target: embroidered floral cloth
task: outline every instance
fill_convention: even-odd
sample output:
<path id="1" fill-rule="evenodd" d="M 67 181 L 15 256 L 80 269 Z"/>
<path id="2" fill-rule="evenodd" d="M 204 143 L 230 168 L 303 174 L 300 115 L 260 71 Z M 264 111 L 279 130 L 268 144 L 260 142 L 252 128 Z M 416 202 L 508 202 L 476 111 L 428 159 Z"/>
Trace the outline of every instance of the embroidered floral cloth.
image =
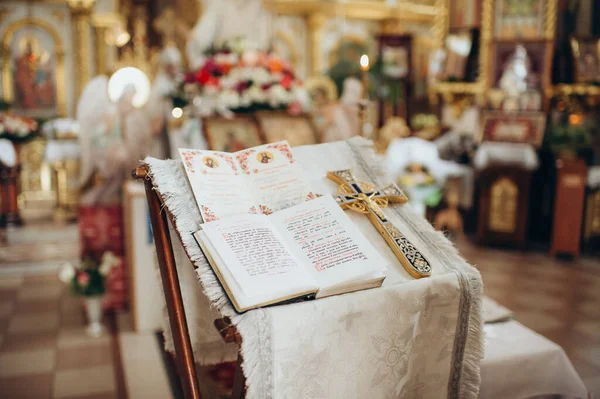
<path id="1" fill-rule="evenodd" d="M 207 300 L 198 298 L 200 290 L 190 276 L 190 265 L 179 262 L 180 277 L 191 337 L 197 360 L 206 363 L 218 361 L 234 355 L 230 347 L 217 348 L 210 330 L 214 314 L 209 313 L 206 304 L 209 300 L 222 315 L 230 316 L 241 335 L 248 398 L 477 398 L 479 389 L 483 339 L 481 304 L 482 281 L 478 271 L 464 261 L 449 242 L 408 206 L 395 206 L 385 209 L 388 217 L 424 254 L 432 264 L 433 274 L 430 278 L 415 280 L 407 274 L 379 234 L 363 214 L 347 213 L 372 243 L 392 265 L 382 287 L 308 302 L 257 309 L 241 315 L 236 314 L 192 236 L 202 222 L 180 161 L 163 161 L 147 158 L 151 179 L 173 217 L 187 254 L 194 264 Z M 367 140 L 356 138 L 346 141 L 293 148 L 294 155 L 320 194 L 333 194 L 338 187 L 325 176 L 327 171 L 352 168 L 358 179 L 380 185 L 387 182 L 381 163 Z M 167 348 L 171 348 L 168 326 L 165 322 Z"/>

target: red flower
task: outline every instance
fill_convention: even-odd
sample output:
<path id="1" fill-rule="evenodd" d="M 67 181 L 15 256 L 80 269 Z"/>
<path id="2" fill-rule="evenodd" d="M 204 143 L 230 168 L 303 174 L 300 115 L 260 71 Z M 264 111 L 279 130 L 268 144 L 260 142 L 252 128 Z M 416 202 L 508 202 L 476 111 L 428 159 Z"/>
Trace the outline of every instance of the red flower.
<path id="1" fill-rule="evenodd" d="M 228 63 L 224 63 L 219 65 L 219 71 L 221 75 L 227 75 L 230 71 L 232 67 L 232 65 Z"/>
<path id="2" fill-rule="evenodd" d="M 289 75 L 285 74 L 280 83 L 285 89 L 289 90 L 291 87 L 293 80 L 293 78 Z"/>
<path id="3" fill-rule="evenodd" d="M 88 274 L 84 272 L 78 272 L 77 277 L 77 281 L 80 286 L 85 287 L 88 285 L 90 279 Z"/>
<path id="4" fill-rule="evenodd" d="M 241 81 L 236 85 L 235 90 L 239 92 L 237 93 L 241 93 L 248 89 L 250 86 L 250 82 L 248 81 Z"/>
<path id="5" fill-rule="evenodd" d="M 214 60 L 213 58 L 207 60 L 203 67 L 205 70 L 212 74 L 213 73 L 218 70 L 218 66 Z"/>
<path id="6" fill-rule="evenodd" d="M 219 79 L 215 77 L 211 76 L 210 76 L 206 82 L 205 85 L 208 86 L 219 87 L 220 83 Z"/>
<path id="7" fill-rule="evenodd" d="M 200 84 L 204 85 L 211 79 L 211 75 L 210 74 L 206 68 L 202 68 L 197 74 L 196 77 L 196 81 Z"/>
<path id="8" fill-rule="evenodd" d="M 192 73 L 189 72 L 184 74 L 184 82 L 187 83 L 195 83 L 197 80 L 196 75 L 193 73 Z"/>

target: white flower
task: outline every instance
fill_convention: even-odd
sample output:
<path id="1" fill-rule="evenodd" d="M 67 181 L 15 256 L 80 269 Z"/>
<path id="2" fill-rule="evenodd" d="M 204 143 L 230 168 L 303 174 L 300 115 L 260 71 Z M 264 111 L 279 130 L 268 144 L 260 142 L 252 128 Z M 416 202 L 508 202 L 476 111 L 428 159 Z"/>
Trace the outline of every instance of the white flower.
<path id="1" fill-rule="evenodd" d="M 296 101 L 299 102 L 303 110 L 308 110 L 310 107 L 310 102 L 311 102 L 309 94 L 305 87 L 298 86 L 294 86 L 296 87 L 293 87 L 290 102 Z"/>
<path id="2" fill-rule="evenodd" d="M 266 92 L 261 88 L 255 84 L 254 84 L 247 90 L 246 94 L 250 100 L 254 103 L 264 103 L 266 100 Z"/>
<path id="3" fill-rule="evenodd" d="M 240 98 L 239 94 L 235 91 L 231 90 L 226 90 L 221 92 L 219 96 L 217 101 L 218 105 L 229 109 L 236 108 L 240 106 Z"/>
<path id="4" fill-rule="evenodd" d="M 106 276 L 108 275 L 111 269 L 119 263 L 119 258 L 114 255 L 111 251 L 107 251 L 103 254 L 101 263 L 98 269 L 101 275 Z"/>
<path id="5" fill-rule="evenodd" d="M 214 56 L 214 61 L 218 64 L 223 64 L 228 63 L 228 54 L 223 53 L 219 53 Z"/>
<path id="6" fill-rule="evenodd" d="M 71 282 L 75 276 L 75 270 L 74 266 L 70 263 L 67 262 L 62 265 L 59 269 L 59 279 L 64 283 L 71 283 Z"/>
<path id="7" fill-rule="evenodd" d="M 267 70 L 259 67 L 260 68 L 253 68 L 250 74 L 250 78 L 254 83 L 258 85 L 262 85 L 269 82 L 270 80 L 270 76 Z"/>
<path id="8" fill-rule="evenodd" d="M 258 62 L 259 56 L 258 52 L 257 51 L 252 49 L 248 49 L 243 52 L 242 59 L 244 63 L 250 66 L 254 66 Z"/>
<path id="9" fill-rule="evenodd" d="M 243 107 L 249 107 L 252 103 L 252 102 L 247 89 L 247 91 L 243 93 L 240 97 L 240 105 Z"/>
<path id="10" fill-rule="evenodd" d="M 268 96 L 269 106 L 275 107 L 289 103 L 289 94 L 285 88 L 279 84 L 274 84 L 269 90 Z"/>
<path id="11" fill-rule="evenodd" d="M 280 73 L 274 73 L 269 76 L 269 81 L 273 83 L 277 83 L 281 81 L 283 77 L 284 76 Z"/>
<path id="12" fill-rule="evenodd" d="M 219 90 L 216 86 L 205 86 L 203 90 L 203 95 L 208 96 L 210 96 L 218 94 Z"/>
<path id="13" fill-rule="evenodd" d="M 227 59 L 228 63 L 234 65 L 238 63 L 238 59 L 239 59 L 238 55 L 234 53 L 231 53 L 227 55 Z"/>
<path id="14" fill-rule="evenodd" d="M 29 130 L 27 126 L 23 124 L 22 124 L 18 126 L 17 129 L 16 133 L 20 136 L 26 136 L 29 132 Z"/>
<path id="15" fill-rule="evenodd" d="M 231 89 L 235 87 L 238 83 L 238 80 L 230 75 L 228 76 L 223 76 L 220 81 L 221 87 L 225 90 Z"/>

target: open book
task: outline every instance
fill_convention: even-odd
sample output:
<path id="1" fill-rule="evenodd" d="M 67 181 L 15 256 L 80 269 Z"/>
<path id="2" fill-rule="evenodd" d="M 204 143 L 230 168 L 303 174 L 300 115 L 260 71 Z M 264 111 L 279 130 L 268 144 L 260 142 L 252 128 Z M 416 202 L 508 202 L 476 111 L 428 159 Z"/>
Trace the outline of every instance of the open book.
<path id="1" fill-rule="evenodd" d="M 237 311 L 242 312 L 254 308 L 296 299 L 328 296 L 380 286 L 385 278 L 386 261 L 369 242 L 331 196 L 316 197 L 298 164 L 294 161 L 286 141 L 250 149 L 232 154 L 208 151 L 180 150 L 193 191 L 205 222 L 194 236 Z M 270 161 L 262 160 L 265 152 Z M 248 159 L 254 158 L 260 165 L 255 164 Z"/>

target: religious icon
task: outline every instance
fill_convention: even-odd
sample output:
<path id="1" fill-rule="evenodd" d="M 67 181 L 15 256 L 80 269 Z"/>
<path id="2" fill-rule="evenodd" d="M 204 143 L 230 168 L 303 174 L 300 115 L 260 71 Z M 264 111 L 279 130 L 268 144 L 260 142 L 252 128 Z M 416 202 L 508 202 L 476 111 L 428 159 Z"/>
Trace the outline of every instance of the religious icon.
<path id="1" fill-rule="evenodd" d="M 55 41 L 53 35 L 40 26 L 30 25 L 26 25 L 17 29 L 6 39 L 8 43 L 8 51 L 4 56 L 5 65 L 11 66 L 4 73 L 4 81 L 6 85 L 3 89 L 5 99 L 11 102 L 14 110 L 22 114 L 34 117 L 54 117 L 63 111 L 59 111 L 57 92 L 57 55 L 56 50 L 58 45 Z"/>
<path id="2" fill-rule="evenodd" d="M 447 54 L 443 69 L 443 73 L 444 79 L 460 81 L 464 80 L 467 72 L 467 61 L 472 45 L 472 36 L 470 32 L 466 31 L 465 32 L 453 33 L 448 34 L 445 43 Z"/>
<path id="3" fill-rule="evenodd" d="M 208 156 L 207 156 L 203 158 L 202 161 L 204 165 L 210 168 L 217 168 L 219 167 L 219 163 L 215 158 Z"/>
<path id="4" fill-rule="evenodd" d="M 576 74 L 576 81 L 580 83 L 591 83 L 600 82 L 600 39 L 595 38 L 590 40 L 572 39 L 571 44 L 575 60 Z"/>
<path id="5" fill-rule="evenodd" d="M 491 197 L 490 202 L 490 209 L 488 225 L 491 231 L 503 233 L 511 233 L 515 231 L 517 225 L 516 221 L 517 217 L 518 187 L 513 181 L 505 177 L 501 177 L 493 184 L 490 190 Z"/>
<path id="6" fill-rule="evenodd" d="M 203 130 L 208 144 L 209 149 L 217 151 L 236 152 L 247 148 L 256 146 L 261 144 L 258 127 L 253 118 L 242 116 L 236 116 L 235 118 L 229 119 L 218 117 L 205 118 L 203 121 L 204 126 Z"/>
<path id="7" fill-rule="evenodd" d="M 540 90 L 543 86 L 549 82 L 549 74 L 552 57 L 552 44 L 548 41 L 543 40 L 539 41 L 531 41 L 515 42 L 511 41 L 495 42 L 492 53 L 491 71 L 490 75 L 493 83 L 493 87 L 501 88 L 505 95 L 509 97 L 518 97 L 531 90 Z"/>
<path id="8" fill-rule="evenodd" d="M 545 9 L 544 0 L 496 0 L 494 3 L 494 15 L 495 19 L 494 28 L 494 36 L 498 39 L 541 39 L 544 35 L 544 31 Z"/>
<path id="9" fill-rule="evenodd" d="M 409 60 L 408 49 L 404 47 L 392 46 L 383 45 L 382 48 L 382 64 L 383 62 L 382 70 L 383 74 L 391 78 L 398 79 L 406 77 L 408 74 L 410 69 Z"/>
<path id="10" fill-rule="evenodd" d="M 274 159 L 274 154 L 268 151 L 262 151 L 258 153 L 256 159 L 261 163 L 266 164 L 271 163 Z"/>
<path id="11" fill-rule="evenodd" d="M 261 128 L 267 142 L 274 142 L 287 140 L 290 146 L 308 145 L 317 143 L 317 134 L 309 118 L 304 115 L 291 115 L 287 112 L 267 111 L 262 112 L 258 112 L 256 116 Z M 319 94 L 320 95 L 319 89 L 315 89 Z"/>

